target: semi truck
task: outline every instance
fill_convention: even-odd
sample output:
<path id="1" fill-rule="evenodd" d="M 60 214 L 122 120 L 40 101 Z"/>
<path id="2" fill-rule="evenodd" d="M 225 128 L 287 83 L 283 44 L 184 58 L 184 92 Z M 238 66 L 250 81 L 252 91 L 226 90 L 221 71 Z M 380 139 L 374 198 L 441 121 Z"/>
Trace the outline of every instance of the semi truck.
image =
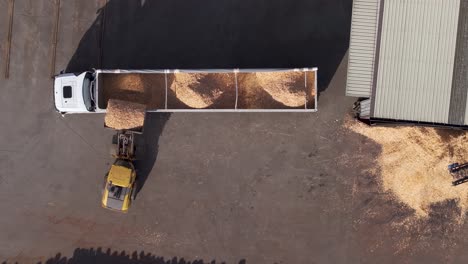
<path id="1" fill-rule="evenodd" d="M 145 104 L 148 112 L 282 112 L 286 111 L 295 112 L 317 112 L 317 68 L 296 68 L 294 69 L 225 69 L 191 70 L 151 70 L 95 69 L 79 73 L 62 73 L 54 77 L 54 101 L 56 110 L 62 114 L 85 113 L 106 113 L 108 99 L 116 99 Z"/>

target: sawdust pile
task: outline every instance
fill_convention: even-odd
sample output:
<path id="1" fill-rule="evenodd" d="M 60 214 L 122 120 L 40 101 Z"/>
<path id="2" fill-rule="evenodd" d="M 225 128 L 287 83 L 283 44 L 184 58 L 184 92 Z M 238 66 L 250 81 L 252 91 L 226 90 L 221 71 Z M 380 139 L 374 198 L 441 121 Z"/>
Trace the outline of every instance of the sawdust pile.
<path id="1" fill-rule="evenodd" d="M 287 106 L 292 107 L 296 107 L 304 105 L 306 100 L 304 72 L 257 72 L 256 75 L 258 82 L 262 88 L 276 100 Z"/>
<path id="2" fill-rule="evenodd" d="M 307 82 L 307 90 L 309 94 L 310 98 L 308 99 L 313 100 L 317 93 L 315 85 L 316 72 L 314 71 L 309 71 L 311 72 L 306 72 Z"/>
<path id="3" fill-rule="evenodd" d="M 235 79 L 234 74 L 228 73 L 176 73 L 170 88 L 178 99 L 189 107 L 198 109 L 210 107 L 224 94 L 232 94 L 233 90 L 235 95 Z M 233 96 L 231 105 L 234 106 L 235 98 Z"/>
<path id="4" fill-rule="evenodd" d="M 316 79 L 316 71 L 309 71 L 311 72 L 306 72 L 307 84 L 306 92 L 307 90 L 307 108 L 310 109 L 316 108 L 315 102 L 315 98 L 317 94 Z"/>
<path id="5" fill-rule="evenodd" d="M 119 86 L 122 91 L 129 91 L 144 92 L 144 85 L 141 83 L 143 82 L 142 77 L 140 74 L 135 74 L 131 73 L 133 74 L 116 74 L 115 73 L 114 78 L 119 84 Z"/>
<path id="6" fill-rule="evenodd" d="M 382 146 L 382 152 L 378 160 L 380 167 L 381 183 L 384 190 L 392 192 L 398 200 L 414 209 L 417 217 L 427 217 L 430 211 L 430 206 L 440 202 L 455 200 L 462 211 L 463 216 L 468 209 L 468 184 L 463 184 L 455 187 L 451 185 L 452 177 L 448 171 L 447 166 L 453 162 L 463 163 L 468 161 L 468 134 L 464 132 L 443 130 L 433 128 L 411 127 L 370 127 L 360 122 L 350 120 L 345 124 L 348 128 L 373 140 Z"/>
<path id="7" fill-rule="evenodd" d="M 165 79 L 164 74 L 148 74 L 127 73 L 123 74 L 102 74 L 100 77 L 102 81 L 100 88 L 103 98 L 99 98 L 101 107 L 102 104 L 105 107 L 109 99 L 115 99 L 133 102 L 146 105 L 149 108 L 153 109 L 165 107 Z"/>
<path id="8" fill-rule="evenodd" d="M 105 117 L 105 126 L 112 128 L 119 130 L 141 130 L 144 124 L 146 107 L 141 104 L 119 100 L 112 99 L 108 101 L 108 105 Z"/>

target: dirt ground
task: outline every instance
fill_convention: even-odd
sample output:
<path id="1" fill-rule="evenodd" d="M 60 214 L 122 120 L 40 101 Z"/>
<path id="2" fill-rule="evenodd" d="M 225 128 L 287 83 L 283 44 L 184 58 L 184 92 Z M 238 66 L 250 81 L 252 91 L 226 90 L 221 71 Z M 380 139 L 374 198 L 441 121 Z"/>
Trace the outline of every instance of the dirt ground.
<path id="1" fill-rule="evenodd" d="M 70 115 L 63 117 L 54 111 L 50 68 L 54 1 L 16 0 L 9 80 L 0 75 L 0 117 L 1 121 L 0 154 L 0 262 L 11 263 L 251 263 L 464 263 L 468 262 L 467 222 L 459 220 L 462 213 L 456 200 L 445 200 L 430 205 L 427 218 L 415 218 L 415 210 L 395 198 L 394 193 L 382 187 L 379 157 L 384 151 L 377 141 L 346 127 L 355 98 L 344 97 L 351 0 L 280 1 L 205 1 L 203 8 L 181 1 L 109 1 L 106 16 L 104 43 L 97 43 L 103 9 L 96 14 L 104 1 L 62 0 L 61 18 L 68 23 L 60 23 L 56 72 L 62 69 L 73 71 L 95 68 L 209 68 L 204 66 L 231 68 L 240 67 L 319 67 L 318 113 L 149 114 L 145 123 L 145 134 L 139 139 L 137 167 L 144 183 L 128 214 L 118 214 L 100 208 L 100 190 L 105 173 L 113 161 L 109 153 L 113 132 L 103 128 L 104 115 Z M 7 17 L 3 14 L 0 18 L 0 41 L 2 52 L 5 48 Z M 0 0 L 0 12 L 7 13 L 8 0 Z M 101 44 L 106 47 L 100 62 L 98 48 Z M 5 57 L 1 51 L 0 63 Z"/>

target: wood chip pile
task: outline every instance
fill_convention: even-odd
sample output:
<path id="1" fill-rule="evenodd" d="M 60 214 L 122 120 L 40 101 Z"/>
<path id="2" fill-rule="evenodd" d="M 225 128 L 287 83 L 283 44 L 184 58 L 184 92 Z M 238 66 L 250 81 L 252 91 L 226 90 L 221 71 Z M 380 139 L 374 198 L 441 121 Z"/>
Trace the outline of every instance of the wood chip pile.
<path id="1" fill-rule="evenodd" d="M 286 106 L 291 107 L 295 107 L 304 106 L 306 98 L 305 80 L 305 76 L 304 72 L 255 72 L 259 85 L 269 94 L 276 100 Z"/>
<path id="2" fill-rule="evenodd" d="M 228 105 L 226 108 L 234 108 L 235 102 L 235 77 L 233 73 L 176 73 L 169 89 L 174 93 L 176 98 L 189 107 L 198 109 L 207 108 L 215 104 L 215 102 L 224 96 L 229 96 L 226 101 Z M 168 108 L 178 107 L 171 104 Z M 222 105 L 218 108 L 224 108 Z"/>
<path id="3" fill-rule="evenodd" d="M 315 85 L 316 72 L 312 71 L 310 72 L 306 72 L 307 80 L 307 92 L 309 97 L 308 100 L 310 101 L 314 101 L 315 103 L 315 97 L 317 93 Z"/>
<path id="4" fill-rule="evenodd" d="M 315 72 L 285 72 L 261 72 L 257 73 L 238 73 L 238 79 L 239 91 L 238 108 L 243 109 L 303 109 L 306 99 L 308 100 L 308 109 L 313 109 L 315 104 Z M 305 79 L 306 75 L 308 79 L 306 87 Z"/>
<path id="5" fill-rule="evenodd" d="M 427 217 L 433 204 L 450 200 L 455 200 L 461 209 L 463 217 L 468 209 L 468 182 L 455 187 L 451 184 L 453 178 L 448 171 L 447 166 L 452 163 L 463 163 L 468 162 L 468 133 L 454 130 L 445 130 L 432 128 L 412 127 L 370 127 L 356 121 L 348 121 L 346 126 L 351 130 L 370 138 L 382 146 L 382 152 L 378 160 L 380 167 L 381 184 L 384 190 L 392 192 L 399 201 L 414 209 L 417 217 Z"/>
<path id="6" fill-rule="evenodd" d="M 109 100 L 105 117 L 105 126 L 118 130 L 132 130 L 141 131 L 143 127 L 145 119 L 146 106 L 141 104 L 119 100 L 112 99 Z"/>
<path id="7" fill-rule="evenodd" d="M 103 74 L 99 77 L 102 79 L 101 86 L 99 89 L 103 91 L 103 97 L 102 99 L 104 104 L 110 99 L 116 99 L 143 104 L 152 109 L 165 108 L 165 78 L 164 74 L 137 74 L 134 73 L 130 74 Z"/>
<path id="8" fill-rule="evenodd" d="M 262 88 L 258 83 L 258 81 L 254 73 L 239 73 L 238 76 L 239 91 L 238 106 L 239 109 L 279 109 L 286 108 L 284 105 L 276 101 L 265 91 Z"/>

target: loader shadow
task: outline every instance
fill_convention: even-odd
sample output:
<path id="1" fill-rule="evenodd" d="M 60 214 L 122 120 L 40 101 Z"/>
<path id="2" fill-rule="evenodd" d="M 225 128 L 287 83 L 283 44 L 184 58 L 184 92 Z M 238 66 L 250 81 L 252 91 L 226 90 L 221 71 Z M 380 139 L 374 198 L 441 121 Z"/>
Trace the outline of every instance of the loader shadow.
<path id="1" fill-rule="evenodd" d="M 113 251 L 110 249 L 105 250 L 99 247 L 97 248 L 76 248 L 71 257 L 64 256 L 60 253 L 57 253 L 56 256 L 48 259 L 44 262 L 39 262 L 36 264 L 89 264 L 93 263 L 106 264 L 221 264 L 226 263 L 214 260 L 208 261 L 204 261 L 203 259 L 191 260 L 186 260 L 182 258 L 175 257 L 167 259 L 166 258 L 142 251 L 139 252 L 135 251 L 128 253 L 124 251 Z M 237 264 L 247 264 L 246 260 L 242 259 Z M 2 264 L 9 264 L 6 262 L 2 262 Z"/>
<path id="2" fill-rule="evenodd" d="M 139 135 L 136 139 L 136 160 L 134 163 L 135 168 L 137 172 L 137 195 L 142 189 L 147 179 L 155 164 L 157 158 L 159 145 L 158 144 L 160 135 L 162 134 L 164 127 L 166 123 L 170 117 L 170 113 L 147 113 L 145 122 L 143 130 L 143 134 Z"/>
<path id="3" fill-rule="evenodd" d="M 318 67 L 318 88 L 320 92 L 326 89 L 348 48 L 350 31 L 352 0 L 255 0 L 247 1 L 213 0 L 197 1 L 167 0 L 125 1 L 111 0 L 98 11 L 97 18 L 82 38 L 66 69 L 67 72 L 80 72 L 94 68 L 121 69 L 185 69 L 230 68 L 275 68 Z"/>

